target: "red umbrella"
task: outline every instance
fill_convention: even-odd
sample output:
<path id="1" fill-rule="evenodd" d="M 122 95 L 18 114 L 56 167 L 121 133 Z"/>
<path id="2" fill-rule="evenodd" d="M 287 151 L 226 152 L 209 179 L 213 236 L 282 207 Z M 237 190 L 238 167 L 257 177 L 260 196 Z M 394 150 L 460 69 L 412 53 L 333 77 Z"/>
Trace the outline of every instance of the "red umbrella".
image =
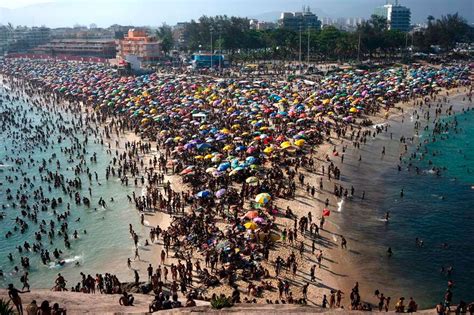
<path id="1" fill-rule="evenodd" d="M 324 208 L 322 214 L 324 216 L 328 217 L 330 214 L 330 210 L 326 208 Z"/>

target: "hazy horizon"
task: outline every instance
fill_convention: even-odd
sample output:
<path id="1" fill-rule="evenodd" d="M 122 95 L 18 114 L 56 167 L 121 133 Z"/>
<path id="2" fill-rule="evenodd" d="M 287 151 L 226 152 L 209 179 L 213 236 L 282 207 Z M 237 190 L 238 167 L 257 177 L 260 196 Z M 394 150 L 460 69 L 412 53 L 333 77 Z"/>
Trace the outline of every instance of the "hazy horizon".
<path id="1" fill-rule="evenodd" d="M 211 16 L 216 15 L 240 16 L 265 20 L 273 20 L 277 18 L 279 13 L 283 11 L 300 11 L 303 5 L 310 6 L 313 11 L 321 17 L 359 17 L 368 18 L 373 12 L 374 8 L 385 3 L 385 0 L 258 0 L 230 0 L 226 1 L 210 0 L 88 0 L 0 0 L 0 24 L 12 23 L 14 25 L 38 26 L 42 25 L 53 27 L 72 26 L 78 24 L 87 26 L 93 23 L 100 27 L 106 27 L 113 24 L 130 25 L 142 25 L 157 26 L 165 23 L 173 25 L 179 22 L 198 18 L 203 15 Z M 412 23 L 419 23 L 425 21 L 428 14 L 436 17 L 457 12 L 470 22 L 474 23 L 474 0 L 400 0 L 401 4 L 411 8 L 412 14 Z"/>

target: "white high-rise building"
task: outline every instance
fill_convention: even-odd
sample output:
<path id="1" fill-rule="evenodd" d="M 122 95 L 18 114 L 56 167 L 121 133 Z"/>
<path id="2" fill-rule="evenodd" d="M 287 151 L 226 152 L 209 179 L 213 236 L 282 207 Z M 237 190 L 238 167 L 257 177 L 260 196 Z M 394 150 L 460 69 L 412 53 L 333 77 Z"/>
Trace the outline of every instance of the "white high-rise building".
<path id="1" fill-rule="evenodd" d="M 388 27 L 391 30 L 399 30 L 407 33 L 410 29 L 410 25 L 411 13 L 410 9 L 399 4 L 398 0 L 395 0 L 394 3 L 390 3 L 388 0 L 386 5 L 376 8 L 374 12 L 375 15 L 381 16 L 387 19 Z"/>

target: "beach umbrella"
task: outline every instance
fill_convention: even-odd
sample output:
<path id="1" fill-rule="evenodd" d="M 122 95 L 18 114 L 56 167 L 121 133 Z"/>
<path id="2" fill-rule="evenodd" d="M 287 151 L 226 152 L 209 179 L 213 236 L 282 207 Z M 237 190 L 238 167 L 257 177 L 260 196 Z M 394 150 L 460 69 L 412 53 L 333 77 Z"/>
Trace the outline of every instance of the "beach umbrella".
<path id="1" fill-rule="evenodd" d="M 266 193 L 259 193 L 255 198 L 255 202 L 259 203 L 260 204 L 265 204 L 269 202 L 271 198 L 270 194 Z"/>
<path id="2" fill-rule="evenodd" d="M 193 172 L 193 169 L 191 168 L 187 168 L 180 172 L 181 175 L 185 175 L 189 174 Z"/>
<path id="3" fill-rule="evenodd" d="M 258 212 L 256 211 L 248 211 L 244 216 L 244 217 L 249 219 L 253 219 L 257 217 L 258 217 Z"/>
<path id="4" fill-rule="evenodd" d="M 254 222 L 251 221 L 244 224 L 244 226 L 245 228 L 250 230 L 254 230 L 258 228 L 258 225 Z"/>
<path id="5" fill-rule="evenodd" d="M 263 224 L 265 223 L 265 219 L 264 219 L 261 217 L 255 217 L 254 219 L 253 217 L 253 222 L 257 223 L 258 224 Z"/>
<path id="6" fill-rule="evenodd" d="M 296 140 L 295 143 L 296 146 L 300 147 L 304 145 L 305 141 L 304 139 L 298 139 L 300 140 Z"/>
<path id="7" fill-rule="evenodd" d="M 212 194 L 212 192 L 208 190 L 203 190 L 205 191 L 201 191 L 196 194 L 197 197 L 200 198 L 207 198 L 211 196 Z"/>
<path id="8" fill-rule="evenodd" d="M 253 157 L 254 156 L 250 156 L 246 158 L 246 162 L 249 164 L 255 164 L 257 162 L 257 158 Z"/>
<path id="9" fill-rule="evenodd" d="M 199 144 L 196 146 L 197 150 L 202 151 L 204 151 L 211 148 L 212 146 L 210 144 L 206 143 L 203 143 Z"/>
<path id="10" fill-rule="evenodd" d="M 210 167 L 206 169 L 205 172 L 209 174 L 213 173 L 214 172 L 218 170 L 214 167 Z"/>
<path id="11" fill-rule="evenodd" d="M 251 154 L 256 151 L 256 148 L 252 146 L 250 146 L 246 151 L 246 153 Z"/>
<path id="12" fill-rule="evenodd" d="M 221 172 L 226 170 L 231 167 L 231 164 L 229 162 L 226 162 L 222 163 L 218 166 L 217 171 L 220 171 Z"/>
<path id="13" fill-rule="evenodd" d="M 214 163 L 220 162 L 221 160 L 222 159 L 218 156 L 215 156 L 211 158 L 211 161 Z"/>
<path id="14" fill-rule="evenodd" d="M 251 185 L 257 185 L 259 181 L 259 179 L 257 177 L 253 176 L 252 177 L 248 177 L 246 180 L 246 184 L 247 183 Z"/>
<path id="15" fill-rule="evenodd" d="M 219 198 L 220 198 L 225 195 L 226 191 L 226 189 L 222 188 L 223 189 L 219 189 L 215 194 L 216 197 Z"/>
<path id="16" fill-rule="evenodd" d="M 267 147 L 263 150 L 264 153 L 269 154 L 273 152 L 273 147 L 269 147 L 271 146 Z"/>

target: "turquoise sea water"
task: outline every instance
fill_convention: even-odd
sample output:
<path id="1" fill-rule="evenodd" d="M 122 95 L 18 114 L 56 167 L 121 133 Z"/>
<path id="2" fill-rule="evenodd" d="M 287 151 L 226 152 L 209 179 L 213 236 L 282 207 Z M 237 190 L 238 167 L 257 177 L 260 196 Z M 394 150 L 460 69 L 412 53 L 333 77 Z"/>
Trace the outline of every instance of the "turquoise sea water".
<path id="1" fill-rule="evenodd" d="M 446 123 L 458 119 L 457 132 L 453 128 L 436 137 L 436 141 L 432 143 L 432 128 L 419 134 L 409 146 L 409 153 L 414 153 L 417 145 L 423 147 L 411 161 L 408 154 L 403 159 L 401 172 L 397 170 L 398 158 L 405 146 L 398 141 L 401 135 L 413 137 L 413 125 L 409 121 L 402 124 L 393 123 L 388 132 L 378 136 L 360 151 L 350 150 L 354 158 L 345 167 L 354 179 L 349 183 L 360 189 L 354 194 L 359 196 L 362 188 L 367 191 L 366 200 L 357 197 L 345 203 L 341 223 L 343 232 L 348 230 L 352 249 L 352 259 L 358 267 L 360 274 L 360 282 L 372 292 L 377 289 L 396 300 L 400 297 L 414 297 L 421 307 L 430 307 L 443 300 L 448 280 L 455 281 L 453 302 L 457 303 L 462 299 L 469 302 L 474 301 L 474 110 L 464 113 L 459 113 L 454 117 L 442 118 Z M 454 267 L 451 275 L 441 272 L 441 267 Z M 445 168 L 439 176 L 431 169 L 435 166 Z M 357 160 L 360 152 L 364 161 L 371 160 L 362 167 Z M 384 222 L 386 211 L 390 211 L 389 223 Z M 387 251 L 388 247 L 392 248 L 394 255 L 388 258 Z M 416 238 L 423 240 L 423 247 L 417 246 Z M 426 149 L 428 153 L 420 160 L 420 153 Z M 381 151 L 385 145 L 387 152 L 382 158 Z M 400 197 L 400 190 L 404 189 L 404 197 Z M 393 141 L 388 135 L 393 132 Z M 414 170 L 419 167 L 419 174 Z M 408 164 L 412 163 L 409 171 Z"/>
<path id="2" fill-rule="evenodd" d="M 74 285 L 80 278 L 79 273 L 92 274 L 110 272 L 118 275 L 120 279 L 129 280 L 133 274 L 126 267 L 127 257 L 133 257 L 133 243 L 129 236 L 128 223 L 132 223 L 137 232 L 141 232 L 138 215 L 132 204 L 128 203 L 127 194 L 131 195 L 135 188 L 122 186 L 117 176 L 105 180 L 105 169 L 112 157 L 106 154 L 106 147 L 100 143 L 89 130 L 88 134 L 89 141 L 85 148 L 85 160 L 92 173 L 98 172 L 98 183 L 94 178 L 91 183 L 92 194 L 90 207 L 75 204 L 73 193 L 72 198 L 55 188 L 48 192 L 48 183 L 39 181 L 40 176 L 37 161 L 35 166 L 26 164 L 18 165 L 11 161 L 7 161 L 6 156 L 25 159 L 29 154 L 34 161 L 46 160 L 48 169 L 56 172 L 56 159 L 61 163 L 60 173 L 70 180 L 75 178 L 72 167 L 77 165 L 79 160 L 75 158 L 71 162 L 61 148 L 72 145 L 69 137 L 60 144 L 56 141 L 52 146 L 46 147 L 39 145 L 27 153 L 18 150 L 23 144 L 7 136 L 7 130 L 14 130 L 20 133 L 27 133 L 8 125 L 6 131 L 0 133 L 0 206 L 5 206 L 0 211 L 5 216 L 0 222 L 0 268 L 5 275 L 0 280 L 0 287 L 4 287 L 10 282 L 21 288 L 20 277 L 23 273 L 19 256 L 30 257 L 30 283 L 32 287 L 53 287 L 56 274 L 60 271 L 69 282 L 68 286 Z M 32 195 L 32 191 L 42 185 L 46 199 L 62 197 L 63 201 L 56 209 L 58 214 L 65 213 L 67 202 L 71 205 L 71 215 L 68 220 L 71 248 L 66 249 L 62 238 L 57 236 L 50 245 L 47 235 L 42 234 L 42 241 L 53 259 L 52 251 L 56 248 L 63 251 L 61 258 L 67 262 L 63 266 L 53 263 L 46 265 L 42 264 L 39 253 L 27 252 L 19 253 L 17 247 L 27 241 L 32 245 L 35 241 L 34 233 L 40 228 L 27 218 L 22 217 L 18 200 L 6 200 L 6 190 L 11 188 L 13 197 L 18 190 L 21 194 Z M 32 121 L 30 127 L 39 125 L 41 113 L 45 110 L 34 109 L 22 100 L 11 103 L 5 101 L 3 106 L 14 108 L 20 113 L 27 109 L 25 118 Z M 45 219 L 49 231 L 49 221 L 56 220 L 52 210 L 49 206 L 47 211 L 38 211 L 38 222 Z M 29 226 L 24 234 L 14 230 L 16 216 L 23 218 Z M 80 177 L 83 184 L 81 195 L 88 197 L 89 180 L 84 172 Z M 31 178 L 36 175 L 35 187 L 21 187 L 23 175 Z M 56 139 L 59 134 L 59 130 L 52 128 L 48 134 L 51 139 Z M 98 201 L 101 196 L 109 206 L 105 208 L 98 205 Z M 97 155 L 97 164 L 88 161 L 95 151 Z M 18 177 L 11 183 L 6 181 L 7 176 Z M 84 134 L 74 134 L 81 142 L 84 138 Z M 6 231 L 13 231 L 11 238 L 5 238 Z M 74 240 L 72 233 L 78 230 L 79 238 Z M 12 253 L 14 257 L 13 263 L 7 257 L 8 253 Z M 54 112 L 49 118 L 57 119 L 59 114 Z M 70 121 L 71 115 L 62 113 L 65 119 Z M 15 273 L 14 266 L 19 266 L 20 271 Z M 16 210 L 11 206 L 14 201 L 17 205 Z M 60 224 L 55 221 L 57 231 Z M 51 158 L 54 153 L 58 159 Z M 115 202 L 109 201 L 112 196 Z M 81 266 L 75 266 L 77 261 Z M 31 137 L 35 133 L 28 133 Z"/>

